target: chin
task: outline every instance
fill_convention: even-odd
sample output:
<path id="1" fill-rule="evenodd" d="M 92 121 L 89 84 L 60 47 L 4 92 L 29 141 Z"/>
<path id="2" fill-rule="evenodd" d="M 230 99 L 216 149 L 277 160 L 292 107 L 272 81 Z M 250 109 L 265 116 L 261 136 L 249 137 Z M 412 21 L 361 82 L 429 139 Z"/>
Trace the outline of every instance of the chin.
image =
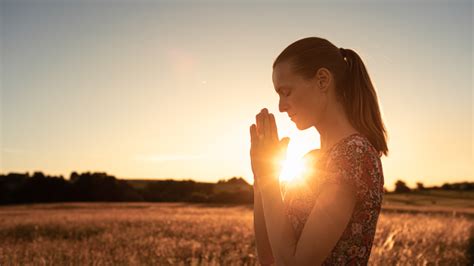
<path id="1" fill-rule="evenodd" d="M 305 130 L 311 127 L 311 125 L 298 123 L 295 123 L 296 127 L 300 130 Z"/>

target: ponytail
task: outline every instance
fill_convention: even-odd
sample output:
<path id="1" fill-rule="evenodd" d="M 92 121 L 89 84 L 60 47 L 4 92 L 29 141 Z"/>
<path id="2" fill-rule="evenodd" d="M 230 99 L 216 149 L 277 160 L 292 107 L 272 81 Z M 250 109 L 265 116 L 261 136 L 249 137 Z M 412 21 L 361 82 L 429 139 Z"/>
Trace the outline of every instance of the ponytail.
<path id="1" fill-rule="evenodd" d="M 347 117 L 354 127 L 367 137 L 379 153 L 379 157 L 388 155 L 388 149 L 386 141 L 387 134 L 384 124 L 382 120 L 378 102 L 377 95 L 364 64 L 362 60 L 356 52 L 350 49 L 346 49 L 340 48 L 341 53 L 347 63 L 347 70 L 345 79 L 343 83 L 346 85 L 343 95 L 343 100 Z"/>

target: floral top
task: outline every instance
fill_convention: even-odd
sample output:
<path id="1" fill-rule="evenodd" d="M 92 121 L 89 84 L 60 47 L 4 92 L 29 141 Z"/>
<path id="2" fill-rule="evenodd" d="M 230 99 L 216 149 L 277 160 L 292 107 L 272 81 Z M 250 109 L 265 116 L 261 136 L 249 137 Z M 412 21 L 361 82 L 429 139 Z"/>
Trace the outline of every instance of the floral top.
<path id="1" fill-rule="evenodd" d="M 337 143 L 325 154 L 320 154 L 319 150 L 314 150 L 305 156 L 314 172 L 308 172 L 299 181 L 281 182 L 282 193 L 285 210 L 292 224 L 298 239 L 301 235 L 305 223 L 320 192 L 326 182 L 348 182 L 356 191 L 357 201 L 350 220 L 342 235 L 328 257 L 324 260 L 323 265 L 366 265 L 370 255 L 383 197 L 383 190 L 384 180 L 382 167 L 379 154 L 366 137 L 358 132 L 342 139 Z"/>

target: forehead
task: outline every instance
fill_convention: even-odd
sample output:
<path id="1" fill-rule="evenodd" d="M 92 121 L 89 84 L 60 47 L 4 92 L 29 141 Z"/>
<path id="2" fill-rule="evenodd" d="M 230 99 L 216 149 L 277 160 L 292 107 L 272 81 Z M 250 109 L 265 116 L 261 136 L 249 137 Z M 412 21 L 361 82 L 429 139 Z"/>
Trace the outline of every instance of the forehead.
<path id="1" fill-rule="evenodd" d="M 293 71 L 292 65 L 286 62 L 282 62 L 277 64 L 273 70 L 272 77 L 272 78 L 275 88 L 277 88 L 290 85 L 291 83 L 295 82 L 298 77 Z"/>

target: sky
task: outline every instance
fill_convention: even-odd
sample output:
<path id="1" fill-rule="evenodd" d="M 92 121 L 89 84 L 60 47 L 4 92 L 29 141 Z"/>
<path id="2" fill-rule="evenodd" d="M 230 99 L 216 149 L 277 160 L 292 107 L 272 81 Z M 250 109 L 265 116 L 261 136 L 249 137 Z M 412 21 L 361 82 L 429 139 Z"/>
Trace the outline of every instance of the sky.
<path id="1" fill-rule="evenodd" d="M 363 59 L 376 90 L 382 116 L 388 135 L 389 156 L 382 158 L 385 186 L 390 189 L 398 178 L 414 188 L 417 181 L 429 186 L 451 182 L 474 181 L 473 99 L 473 1 L 227 1 L 170 1 L 0 0 L 0 173 L 42 171 L 46 174 L 69 176 L 71 172 L 101 171 L 120 178 L 174 178 L 210 182 L 239 175 L 252 184 L 249 126 L 255 122 L 255 116 L 264 106 L 275 115 L 280 137 L 290 136 L 288 157 L 299 158 L 309 151 L 320 147 L 319 135 L 315 127 L 300 132 L 286 114 L 278 111 L 278 97 L 272 83 L 272 62 L 284 48 L 298 39 L 315 36 L 327 39 L 337 46 L 352 49 Z"/>

